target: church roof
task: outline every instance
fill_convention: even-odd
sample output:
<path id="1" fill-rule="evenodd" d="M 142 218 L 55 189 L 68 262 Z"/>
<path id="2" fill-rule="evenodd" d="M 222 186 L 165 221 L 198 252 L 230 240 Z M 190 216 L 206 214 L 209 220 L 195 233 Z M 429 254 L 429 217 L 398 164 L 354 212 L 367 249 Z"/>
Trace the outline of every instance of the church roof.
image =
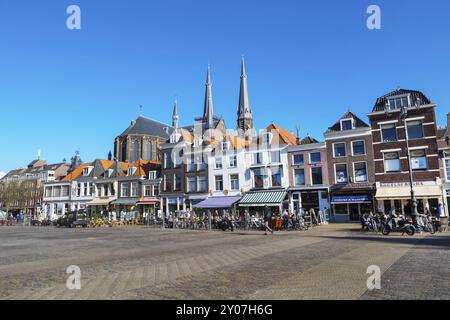
<path id="1" fill-rule="evenodd" d="M 171 126 L 152 119 L 140 116 L 119 136 L 124 137 L 130 135 L 146 135 L 151 136 L 160 137 L 164 139 L 169 139 L 171 133 L 173 132 L 174 128 Z"/>

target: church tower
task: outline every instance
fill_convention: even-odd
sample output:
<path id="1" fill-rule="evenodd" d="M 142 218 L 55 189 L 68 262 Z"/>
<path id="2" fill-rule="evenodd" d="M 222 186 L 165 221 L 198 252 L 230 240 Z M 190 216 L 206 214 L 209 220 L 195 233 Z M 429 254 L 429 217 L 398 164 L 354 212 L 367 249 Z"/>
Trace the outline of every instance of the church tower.
<path id="1" fill-rule="evenodd" d="M 237 122 L 237 128 L 240 132 L 241 135 L 247 136 L 253 134 L 253 117 L 249 99 L 247 79 L 245 64 L 244 57 L 242 57 L 241 78 L 240 83 L 240 87 L 239 102 L 237 114 L 238 117 Z"/>

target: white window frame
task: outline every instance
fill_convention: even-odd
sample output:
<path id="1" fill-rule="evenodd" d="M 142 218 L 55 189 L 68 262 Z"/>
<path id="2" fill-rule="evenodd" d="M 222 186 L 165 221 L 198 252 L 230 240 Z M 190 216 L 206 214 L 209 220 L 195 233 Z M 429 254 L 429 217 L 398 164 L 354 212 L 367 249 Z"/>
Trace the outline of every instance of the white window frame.
<path id="1" fill-rule="evenodd" d="M 311 185 L 314 186 L 318 186 L 323 185 L 324 177 L 323 166 L 313 166 L 315 167 L 311 167 L 310 169 Z M 314 184 L 313 177 L 313 176 L 312 170 L 315 169 L 319 168 L 321 169 L 322 183 L 323 184 Z"/>
<path id="2" fill-rule="evenodd" d="M 215 160 L 215 167 L 214 165 L 215 170 L 222 170 L 223 168 L 223 158 L 221 157 L 216 157 Z M 218 164 L 220 164 L 220 167 L 218 167 Z"/>
<path id="3" fill-rule="evenodd" d="M 367 155 L 367 151 L 366 142 L 365 140 L 353 140 L 355 141 L 351 141 L 351 155 L 354 157 L 362 156 L 366 156 Z M 364 154 L 359 155 L 355 155 L 354 152 L 353 143 L 355 143 L 356 142 L 363 142 L 364 144 Z"/>
<path id="4" fill-rule="evenodd" d="M 422 119 L 406 119 L 406 126 L 405 131 L 408 137 L 408 140 L 417 140 L 424 139 L 426 137 L 425 133 L 424 124 L 424 120 Z M 408 131 L 408 124 L 412 122 L 417 122 L 415 121 L 419 121 L 421 122 L 422 132 L 422 137 L 418 138 L 411 138 Z"/>
<path id="5" fill-rule="evenodd" d="M 444 177 L 446 182 L 450 182 L 450 158 L 443 158 L 444 171 L 445 175 Z M 446 162 L 447 160 L 449 164 L 449 168 L 447 170 Z"/>
<path id="6" fill-rule="evenodd" d="M 344 165 L 346 166 L 347 180 L 345 183 L 346 184 L 349 184 L 349 178 L 348 163 L 335 163 L 334 166 L 334 176 L 335 184 L 344 184 L 344 183 L 338 182 L 337 179 L 337 173 L 336 169 L 337 165 Z"/>
<path id="7" fill-rule="evenodd" d="M 232 155 L 231 154 L 228 158 L 228 167 L 231 168 L 237 168 L 238 166 L 238 159 L 236 154 Z M 235 160 L 235 164 L 236 165 L 232 165 L 232 161 L 233 163 L 234 161 L 231 160 L 231 159 Z"/>
<path id="8" fill-rule="evenodd" d="M 214 178 L 214 187 L 215 191 L 219 192 L 224 191 L 224 179 L 223 175 L 215 175 Z M 219 177 L 221 178 L 222 188 L 221 190 L 217 189 L 217 181 L 218 183 L 217 178 Z"/>
<path id="9" fill-rule="evenodd" d="M 411 103 L 410 94 L 408 93 L 409 94 L 405 94 L 389 97 L 386 98 L 386 99 L 388 103 L 388 111 L 397 111 L 402 109 L 400 108 L 396 109 L 392 109 L 392 105 L 391 107 L 390 102 L 391 100 L 402 99 L 405 97 L 407 97 L 408 101 L 408 108 L 411 107 Z"/>
<path id="10" fill-rule="evenodd" d="M 344 158 L 348 156 L 347 147 L 347 143 L 345 142 L 337 142 L 332 144 L 333 154 L 333 158 L 337 159 L 342 158 Z M 336 156 L 335 148 L 336 147 L 334 146 L 338 144 L 344 144 L 345 148 L 345 155 L 343 156 Z"/>
<path id="11" fill-rule="evenodd" d="M 306 186 L 306 173 L 305 168 L 294 168 L 293 171 L 293 185 L 296 187 Z M 303 170 L 304 174 L 304 179 L 305 183 L 303 184 L 297 184 L 296 181 L 296 175 L 295 171 L 297 170 Z"/>
<path id="12" fill-rule="evenodd" d="M 383 165 L 384 173 L 387 174 L 396 174 L 401 173 L 402 170 L 400 150 L 384 150 L 386 151 L 382 151 L 383 155 Z M 399 157 L 398 159 L 399 163 L 400 170 L 398 171 L 394 171 L 388 172 L 386 171 L 385 160 L 386 162 L 385 155 L 387 153 L 398 153 Z"/>
<path id="13" fill-rule="evenodd" d="M 340 122 L 340 128 L 341 130 L 339 131 L 351 131 L 349 130 L 343 130 L 343 122 L 350 121 L 351 121 L 351 130 L 355 129 L 355 120 L 352 118 L 344 118 L 346 119 L 341 119 Z"/>
<path id="14" fill-rule="evenodd" d="M 398 124 L 396 121 L 395 123 L 388 123 L 382 124 L 380 125 L 380 129 L 381 143 L 387 143 L 398 142 L 399 138 L 398 134 L 398 130 L 399 128 L 397 124 Z M 393 124 L 395 126 L 396 138 L 396 140 L 394 141 L 386 141 L 384 140 L 383 131 L 382 127 L 387 125 L 391 125 Z"/>
<path id="15" fill-rule="evenodd" d="M 319 151 L 313 151 L 315 152 L 310 152 L 309 155 L 309 163 L 312 164 L 318 164 L 323 162 L 322 159 L 322 153 Z M 317 152 L 320 156 L 320 161 L 318 162 L 313 162 L 311 158 L 312 153 L 313 154 L 317 154 Z"/>
<path id="16" fill-rule="evenodd" d="M 239 174 L 231 174 L 229 175 L 230 183 L 230 190 L 233 191 L 239 191 L 240 187 L 240 181 Z M 233 183 L 231 182 L 233 182 L 232 178 L 233 176 L 237 176 L 237 181 L 238 187 L 237 189 L 233 188 Z M 236 181 L 235 179 L 234 181 Z"/>
<path id="17" fill-rule="evenodd" d="M 305 165 L 305 161 L 304 157 L 305 158 L 303 153 L 296 153 L 298 154 L 293 154 L 292 157 L 292 164 L 297 166 L 301 166 Z M 295 160 L 295 156 L 303 156 L 303 162 L 301 163 L 296 163 Z"/>
<path id="18" fill-rule="evenodd" d="M 353 183 L 358 184 L 366 183 L 369 182 L 369 178 L 368 163 L 367 161 L 355 161 L 357 162 L 353 162 Z M 364 163 L 365 165 L 366 170 L 366 174 L 367 178 L 366 181 L 364 181 L 360 182 L 356 181 L 356 174 L 355 165 L 360 163 Z"/>

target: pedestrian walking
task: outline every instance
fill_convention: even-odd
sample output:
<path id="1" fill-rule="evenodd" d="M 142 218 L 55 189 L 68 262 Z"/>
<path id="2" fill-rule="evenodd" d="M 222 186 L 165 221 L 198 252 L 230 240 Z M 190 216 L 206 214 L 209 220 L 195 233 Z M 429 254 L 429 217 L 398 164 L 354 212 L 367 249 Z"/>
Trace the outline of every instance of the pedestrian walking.
<path id="1" fill-rule="evenodd" d="M 272 216 L 273 216 L 271 209 L 267 206 L 265 206 L 264 209 L 264 215 L 265 231 L 265 235 L 267 235 L 267 231 L 270 231 L 273 235 L 273 228 L 272 230 L 269 226 L 269 224 L 272 220 Z"/>

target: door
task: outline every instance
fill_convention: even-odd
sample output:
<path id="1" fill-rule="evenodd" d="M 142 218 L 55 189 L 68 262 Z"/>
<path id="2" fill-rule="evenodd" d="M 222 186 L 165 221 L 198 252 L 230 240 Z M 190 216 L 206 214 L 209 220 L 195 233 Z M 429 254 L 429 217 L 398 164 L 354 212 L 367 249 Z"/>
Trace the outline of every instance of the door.
<path id="1" fill-rule="evenodd" d="M 350 204 L 350 221 L 359 221 L 360 219 L 359 204 L 352 204 L 354 203 Z"/>

